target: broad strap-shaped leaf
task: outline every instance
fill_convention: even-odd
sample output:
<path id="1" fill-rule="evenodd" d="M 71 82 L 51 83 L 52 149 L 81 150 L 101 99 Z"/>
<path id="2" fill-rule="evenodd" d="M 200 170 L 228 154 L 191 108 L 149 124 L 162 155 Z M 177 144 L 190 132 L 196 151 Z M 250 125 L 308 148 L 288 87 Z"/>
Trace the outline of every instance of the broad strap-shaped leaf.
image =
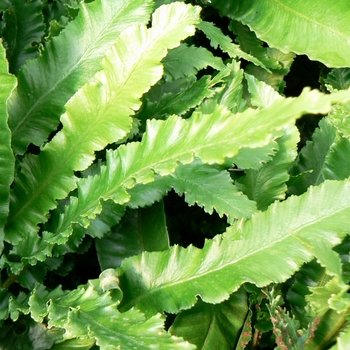
<path id="1" fill-rule="evenodd" d="M 10 8 L 8 8 L 4 15 L 5 27 L 3 35 L 7 48 L 7 58 L 9 62 L 9 69 L 11 73 L 16 74 L 22 65 L 29 59 L 36 57 L 38 53 L 38 49 L 41 39 L 44 34 L 44 27 L 42 11 L 42 2 L 39 0 L 33 0 L 29 2 L 25 0 L 10 0 Z"/>
<path id="2" fill-rule="evenodd" d="M 15 153 L 23 153 L 29 143 L 41 146 L 52 131 L 56 130 L 59 122 L 59 117 L 64 111 L 63 107 L 67 101 L 76 91 L 93 77 L 95 73 L 101 69 L 100 63 L 107 50 L 111 47 L 122 30 L 135 23 L 146 23 L 149 19 L 151 0 L 122 0 L 118 1 L 110 0 L 98 0 L 91 3 L 82 3 L 78 16 L 71 22 L 67 26 L 58 37 L 52 38 L 40 57 L 29 61 L 23 66 L 18 75 L 18 86 L 9 102 L 9 124 L 13 134 L 13 145 Z"/>
<path id="3" fill-rule="evenodd" d="M 4 236 L 4 228 L 7 218 L 9 210 L 9 204 L 10 186 L 14 177 L 14 171 L 15 161 L 11 147 L 11 133 L 8 125 L 7 102 L 16 84 L 16 79 L 8 73 L 8 68 L 4 47 L 0 44 L 0 141 L 1 139 L 0 148 L 0 253 L 2 253 Z"/>
<path id="4" fill-rule="evenodd" d="M 128 211 L 119 225 L 112 228 L 109 234 L 95 241 L 98 259 L 102 270 L 109 268 L 115 268 L 120 266 L 124 258 L 139 254 L 144 251 L 161 251 L 169 248 L 169 239 L 166 224 L 163 201 L 160 201 L 149 207 Z"/>
<path id="5" fill-rule="evenodd" d="M 294 161 L 297 155 L 297 144 L 299 141 L 299 134 L 297 128 L 293 125 L 292 125 L 284 129 L 284 135 L 277 139 L 278 149 L 272 159 L 272 160 L 263 165 L 259 170 L 249 169 L 247 170 L 245 175 L 236 180 L 236 184 L 238 189 L 248 196 L 252 200 L 256 201 L 259 210 L 264 210 L 272 203 L 276 200 L 284 200 L 287 190 L 286 182 L 288 181 L 290 176 L 288 172 Z"/>
<path id="6" fill-rule="evenodd" d="M 208 350 L 216 349 L 225 350 L 231 350 L 238 341 L 239 332 L 243 325 L 248 311 L 247 298 L 245 290 L 241 289 L 232 295 L 230 299 L 220 304 L 215 305 L 204 303 L 200 299 L 192 309 L 181 312 L 176 318 L 174 323 L 169 330 L 172 334 L 183 337 L 184 339 L 197 346 L 197 349 Z"/>
<path id="7" fill-rule="evenodd" d="M 183 248 L 175 246 L 164 252 L 147 253 L 124 260 L 123 264 L 119 271 L 120 286 L 124 293 L 120 309 L 125 310 L 135 306 L 150 315 L 162 310 L 173 312 L 192 307 L 198 295 L 204 301 L 210 303 L 218 303 L 226 299 L 244 283 L 249 282 L 261 287 L 273 283 L 281 283 L 291 276 L 302 264 L 316 258 L 327 270 L 329 274 L 341 276 L 341 266 L 339 257 L 331 248 L 340 243 L 348 231 L 348 219 L 350 212 L 350 181 L 327 181 L 317 187 L 311 187 L 309 191 L 299 197 L 293 196 L 282 202 L 276 202 L 265 211 L 253 215 L 251 219 L 242 221 L 227 229 L 226 233 L 206 242 L 202 250 L 194 247 Z"/>
<path id="8" fill-rule="evenodd" d="M 115 289 L 108 289 L 118 282 L 112 280 L 113 276 L 109 276 L 108 280 L 93 281 L 72 291 L 62 291 L 59 287 L 49 293 L 40 287 L 33 291 L 30 299 L 31 315 L 34 320 L 41 323 L 44 317 L 48 317 L 48 328 L 62 329 L 66 330 L 66 339 L 80 338 L 85 339 L 94 339 L 101 350 L 110 350 L 118 347 L 129 350 L 137 348 L 147 349 L 152 347 L 156 349 L 194 349 L 195 347 L 182 339 L 172 336 L 163 330 L 164 318 L 159 314 L 147 319 L 142 313 L 135 309 L 122 314 L 117 309 L 119 302 L 112 293 Z"/>
<path id="9" fill-rule="evenodd" d="M 125 190 L 133 187 L 138 183 L 147 183 L 154 180 L 154 173 L 164 176 L 172 173 L 180 162 L 187 164 L 193 161 L 194 156 L 201 158 L 203 163 L 223 163 L 226 157 L 234 157 L 242 147 L 255 147 L 264 146 L 277 136 L 273 133 L 292 122 L 304 112 L 316 113 L 325 112 L 330 109 L 330 102 L 350 98 L 348 91 L 339 92 L 329 95 L 323 95 L 315 91 L 305 91 L 300 97 L 293 99 L 280 99 L 268 108 L 260 110 L 249 109 L 241 114 L 232 115 L 224 106 L 217 106 L 215 111 L 211 114 L 194 113 L 190 119 L 186 120 L 173 116 L 165 121 L 152 120 L 148 122 L 147 130 L 141 143 L 133 143 L 120 147 L 117 151 L 107 152 L 107 166 L 101 168 L 101 174 L 90 178 L 80 180 L 78 188 L 78 198 L 72 197 L 71 202 L 62 218 L 60 225 L 54 232 L 63 232 L 70 229 L 72 222 L 80 222 L 83 226 L 88 225 L 87 218 L 93 218 L 100 210 L 100 200 L 112 199 L 118 203 L 122 204 L 128 201 L 130 197 Z"/>
<path id="10" fill-rule="evenodd" d="M 307 4 L 302 0 L 264 0 L 260 1 L 250 0 L 240 0 L 228 3 L 224 0 L 212 0 L 210 4 L 220 10 L 222 14 L 228 16 L 249 26 L 257 35 L 261 39 L 271 46 L 279 49 L 284 52 L 292 51 L 298 54 L 306 54 L 313 60 L 321 61 L 328 66 L 335 67 L 348 67 L 350 63 L 350 49 L 348 43 L 350 36 L 350 25 L 346 18 L 350 12 L 347 0 L 339 0 L 335 7 L 332 0 L 327 0 L 320 2 Z"/>
<path id="11" fill-rule="evenodd" d="M 66 105 L 66 113 L 60 118 L 64 128 L 44 148 L 40 155 L 27 157 L 22 164 L 23 171 L 19 175 L 14 189 L 7 233 L 7 239 L 13 243 L 21 239 L 21 232 L 25 226 L 27 235 L 37 231 L 36 224 L 46 221 L 47 212 L 56 206 L 55 200 L 63 198 L 76 186 L 73 171 L 85 170 L 94 159 L 94 151 L 103 149 L 107 144 L 120 140 L 129 132 L 132 126 L 132 121 L 130 117 L 141 105 L 140 97 L 161 78 L 163 71 L 161 61 L 167 53 L 167 50 L 179 45 L 181 40 L 194 33 L 194 24 L 199 21 L 199 8 L 178 3 L 161 7 L 153 13 L 153 27 L 148 29 L 143 25 L 136 25 L 125 30 L 119 37 L 102 62 L 104 70 L 96 74 L 94 82 L 86 84 Z"/>

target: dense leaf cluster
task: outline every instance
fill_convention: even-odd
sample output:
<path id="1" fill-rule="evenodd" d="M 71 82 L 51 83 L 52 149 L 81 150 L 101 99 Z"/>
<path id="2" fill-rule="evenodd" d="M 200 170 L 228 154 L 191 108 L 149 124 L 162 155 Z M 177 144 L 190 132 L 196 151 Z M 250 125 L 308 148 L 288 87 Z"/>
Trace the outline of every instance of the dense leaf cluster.
<path id="1" fill-rule="evenodd" d="M 316 4 L 303 1 L 206 0 L 190 1 L 160 0 L 6 0 L 0 3 L 2 44 L 0 48 L 0 349 L 161 349 L 347 349 L 350 343 L 349 256 L 350 177 L 350 64 L 348 2 L 325 0 Z M 309 79 L 297 73 L 303 62 L 308 62 Z"/>

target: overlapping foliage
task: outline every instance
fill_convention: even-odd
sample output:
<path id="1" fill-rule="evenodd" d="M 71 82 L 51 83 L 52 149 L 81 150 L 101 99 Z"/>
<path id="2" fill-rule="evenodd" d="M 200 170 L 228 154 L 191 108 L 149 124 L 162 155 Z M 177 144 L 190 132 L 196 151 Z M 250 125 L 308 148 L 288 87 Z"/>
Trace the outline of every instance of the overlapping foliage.
<path id="1" fill-rule="evenodd" d="M 0 300 L 0 349 L 9 349 L 151 349 L 346 349 L 350 343 L 348 282 L 349 284 L 350 150 L 349 116 L 350 96 L 349 25 L 344 14 L 349 12 L 347 1 L 324 1 L 310 6 L 299 0 L 234 1 L 70 0 L 42 1 L 8 0 L 1 3 L 0 90 L 0 261 L 1 277 Z M 293 97 L 287 96 L 290 75 L 302 54 L 313 60 L 317 71 L 318 90 L 306 87 Z M 92 260 L 99 266 L 90 270 Z"/>

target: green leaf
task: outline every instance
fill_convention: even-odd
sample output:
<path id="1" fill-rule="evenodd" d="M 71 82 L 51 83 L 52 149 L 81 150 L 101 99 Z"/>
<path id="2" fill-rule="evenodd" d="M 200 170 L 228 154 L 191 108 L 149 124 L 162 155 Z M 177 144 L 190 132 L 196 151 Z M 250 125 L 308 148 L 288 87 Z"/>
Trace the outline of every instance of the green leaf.
<path id="1" fill-rule="evenodd" d="M 314 133 L 311 141 L 307 141 L 306 145 L 299 154 L 296 163 L 291 170 L 291 174 L 293 177 L 289 185 L 289 191 L 293 194 L 300 194 L 306 191 L 310 185 L 317 185 L 324 181 L 323 171 L 326 159 L 329 153 L 331 147 L 335 141 L 336 137 L 336 133 L 334 129 L 326 119 L 322 119 L 319 124 L 319 128 L 316 129 Z"/>
<path id="2" fill-rule="evenodd" d="M 14 190 L 6 235 L 7 240 L 17 243 L 26 237 L 22 232 L 25 226 L 27 235 L 38 230 L 37 224 L 46 221 L 47 212 L 56 206 L 55 199 L 63 199 L 75 186 L 73 171 L 85 170 L 94 159 L 94 151 L 102 149 L 108 144 L 119 140 L 129 132 L 132 126 L 131 116 L 140 106 L 141 95 L 160 79 L 163 73 L 161 61 L 169 49 L 179 45 L 180 41 L 195 31 L 194 24 L 198 21 L 199 8 L 178 3 L 162 7 L 154 12 L 152 29 L 148 29 L 143 25 L 130 27 L 121 34 L 112 48 L 106 55 L 102 63 L 103 70 L 95 75 L 95 81 L 87 84 L 75 94 L 66 106 L 66 113 L 60 118 L 64 128 L 44 148 L 40 155 L 27 157 L 22 164 L 23 171 L 19 175 Z M 59 168 L 56 164 L 63 164 Z"/>
<path id="3" fill-rule="evenodd" d="M 341 180 L 350 176 L 350 164 L 348 156 L 350 149 L 350 139 L 343 136 L 332 124 L 330 116 L 320 121 L 319 126 L 314 133 L 311 141 L 308 141 L 306 145 L 302 150 L 299 155 L 296 163 L 291 170 L 292 178 L 289 184 L 289 192 L 295 194 L 299 194 L 305 191 L 311 185 L 317 185 L 326 179 L 337 180 Z"/>
<path id="4" fill-rule="evenodd" d="M 350 69 L 348 68 L 334 68 L 328 73 L 326 78 L 324 79 L 324 83 L 329 84 L 335 89 L 340 90 L 344 89 L 348 89 L 350 86 Z"/>
<path id="5" fill-rule="evenodd" d="M 219 168 L 200 163 L 200 161 L 196 160 L 188 166 L 180 165 L 176 168 L 175 172 L 168 177 L 164 178 L 163 182 L 167 181 L 175 190 L 180 196 L 185 194 L 185 201 L 190 205 L 196 204 L 204 208 L 205 211 L 212 215 L 214 210 L 222 217 L 223 215 L 227 216 L 228 220 L 231 224 L 237 219 L 243 217 L 248 218 L 256 211 L 256 207 L 254 201 L 249 201 L 247 197 L 237 190 L 228 173 L 223 171 Z"/>
<path id="6" fill-rule="evenodd" d="M 179 92 L 173 93 L 165 93 L 156 101 L 146 101 L 137 117 L 142 120 L 151 119 L 165 119 L 170 115 L 175 114 L 180 116 L 186 113 L 190 108 L 194 108 L 206 98 L 212 97 L 214 94 L 215 84 L 219 83 L 207 76 L 204 76 L 197 81 L 195 81 L 188 87 L 183 89 Z"/>
<path id="7" fill-rule="evenodd" d="M 222 91 L 218 93 L 217 99 L 219 104 L 225 105 L 226 107 L 230 109 L 233 113 L 242 112 L 247 109 L 247 103 L 243 96 L 243 69 L 240 68 L 240 63 L 235 61 L 234 61 L 226 66 L 230 69 L 230 75 L 225 78 L 226 85 Z"/>
<path id="8" fill-rule="evenodd" d="M 300 97 L 293 99 L 277 99 L 273 105 L 265 109 L 259 110 L 250 109 L 240 114 L 232 115 L 224 106 L 217 106 L 216 110 L 211 114 L 194 113 L 190 119 L 186 120 L 173 116 L 165 121 L 149 120 L 147 130 L 141 143 L 132 143 L 107 153 L 107 166 L 101 168 L 101 174 L 87 179 L 82 179 L 78 186 L 78 197 L 72 197 L 71 202 L 55 232 L 64 232 L 70 229 L 72 222 L 77 222 L 84 226 L 88 225 L 88 219 L 93 218 L 101 210 L 100 201 L 110 199 L 120 204 L 127 202 L 130 197 L 126 191 L 139 183 L 146 183 L 154 181 L 154 174 L 165 175 L 172 173 L 180 162 L 187 164 L 192 162 L 195 156 L 201 158 L 203 163 L 223 163 L 226 157 L 233 157 L 242 147 L 260 147 L 266 145 L 275 137 L 274 133 L 295 120 L 298 116 L 304 112 L 316 113 L 327 112 L 332 101 L 346 100 L 350 97 L 347 91 L 339 92 L 329 95 L 323 95 L 315 91 L 305 91 Z"/>
<path id="9" fill-rule="evenodd" d="M 57 342 L 49 349 L 52 350 L 87 350 L 91 349 L 94 345 L 96 340 L 92 339 L 86 339 L 76 338 L 74 339 L 69 339 L 61 342 Z"/>
<path id="10" fill-rule="evenodd" d="M 268 72 L 264 69 L 258 66 L 252 64 L 248 64 L 245 69 L 245 73 L 255 76 L 259 81 L 263 81 L 275 89 L 278 93 L 283 93 L 286 86 L 285 77 L 289 72 L 295 57 L 295 53 L 284 53 L 277 49 L 272 48 L 268 47 L 267 49 L 269 57 L 278 61 L 281 67 L 277 69 L 271 69 L 271 72 Z"/>
<path id="11" fill-rule="evenodd" d="M 212 0 L 212 5 L 221 10 L 223 14 L 243 23 L 256 33 L 261 40 L 265 41 L 272 47 L 274 47 L 286 53 L 291 51 L 300 54 L 304 54 L 309 55 L 310 59 L 319 61 L 330 67 L 345 67 L 349 66 L 350 49 L 347 43 L 350 38 L 350 25 L 346 18 L 348 11 L 348 2 L 344 0 L 337 1 L 336 7 L 332 0 L 321 1 L 316 4 L 312 3 L 308 4 L 301 0 L 258 1 L 250 0 L 239 0 L 229 4 L 224 0 Z M 323 49 L 327 46 L 327 50 Z"/>
<path id="12" fill-rule="evenodd" d="M 197 28 L 203 31 L 210 41 L 212 46 L 216 49 L 219 45 L 223 52 L 227 52 L 232 59 L 237 57 L 242 58 L 248 61 L 253 63 L 258 66 L 260 66 L 268 70 L 262 62 L 258 59 L 253 56 L 242 51 L 239 46 L 233 43 L 229 37 L 224 35 L 221 30 L 212 23 L 203 21 L 201 21 L 197 26 Z"/>
<path id="13" fill-rule="evenodd" d="M 237 21 L 231 21 L 229 28 L 237 35 L 236 40 L 239 44 L 241 49 L 251 55 L 257 58 L 267 67 L 272 70 L 281 68 L 278 60 L 273 57 L 270 57 L 269 47 L 264 47 L 262 41 L 257 38 L 254 32 L 250 31 L 248 27 Z"/>
<path id="14" fill-rule="evenodd" d="M 241 217 L 249 218 L 256 210 L 256 206 L 253 201 L 249 201 L 247 197 L 238 192 L 228 173 L 222 170 L 221 167 L 213 166 L 201 163 L 197 158 L 195 161 L 187 165 L 179 164 L 173 173 L 167 176 L 155 176 L 155 181 L 142 185 L 138 185 L 127 191 L 131 197 L 127 205 L 133 208 L 149 205 L 165 196 L 173 188 L 179 196 L 185 194 L 184 199 L 190 205 L 197 205 L 203 207 L 207 213 L 212 214 L 214 210 L 222 217 L 227 216 L 229 223 Z"/>
<path id="15" fill-rule="evenodd" d="M 42 317 L 46 316 L 48 320 L 48 328 L 66 329 L 66 338 L 94 339 L 101 350 L 114 349 L 120 347 L 126 349 L 144 348 L 167 349 L 194 349 L 194 347 L 180 338 L 174 337 L 163 330 L 164 318 L 159 314 L 147 319 L 137 309 L 121 314 L 117 309 L 118 301 L 113 294 L 113 289 L 103 292 L 100 285 L 102 281 L 92 280 L 87 285 L 79 287 L 72 291 L 64 291 L 57 289 L 48 293 L 41 288 L 33 291 L 30 303 L 32 310 L 32 316 L 37 322 L 41 322 Z"/>
<path id="16" fill-rule="evenodd" d="M 349 312 L 350 305 L 348 295 L 348 285 L 343 282 L 338 277 L 334 277 L 321 285 L 309 288 L 312 294 L 306 296 L 306 299 L 315 311 L 320 320 L 318 328 L 315 334 L 315 338 L 308 344 L 307 349 L 320 349 L 327 348 L 335 339 L 340 330 L 348 327 L 347 316 Z"/>
<path id="17" fill-rule="evenodd" d="M 91 3 L 82 3 L 78 16 L 71 22 L 67 26 L 58 37 L 52 38 L 40 57 L 29 61 L 24 65 L 18 75 L 18 86 L 9 102 L 9 124 L 13 134 L 13 147 L 16 154 L 23 153 L 29 143 L 41 146 L 46 140 L 51 132 L 55 130 L 59 123 L 59 117 L 64 111 L 63 107 L 71 96 L 82 86 L 92 78 L 95 73 L 101 69 L 100 62 L 107 51 L 115 41 L 121 31 L 135 23 L 146 23 L 149 19 L 151 0 L 123 0 L 119 1 L 109 0 L 98 0 Z"/>
<path id="18" fill-rule="evenodd" d="M 38 54 L 38 48 L 44 33 L 44 26 L 42 12 L 42 2 L 39 0 L 33 0 L 29 2 L 25 0 L 11 0 L 9 9 L 4 14 L 5 28 L 3 33 L 3 37 L 7 48 L 7 58 L 9 62 L 9 69 L 11 73 L 16 74 L 23 64 L 29 59 L 35 58 Z"/>
<path id="19" fill-rule="evenodd" d="M 159 251 L 169 249 L 169 242 L 165 218 L 163 203 L 159 202 L 147 208 L 140 209 L 127 212 L 122 221 L 117 227 L 113 228 L 109 234 L 102 238 L 95 241 L 98 259 L 102 270 L 103 269 L 114 267 L 115 268 L 120 266 L 124 258 L 139 254 L 143 251 Z"/>
<path id="20" fill-rule="evenodd" d="M 231 350 L 237 342 L 240 329 L 241 329 L 245 320 L 248 310 L 246 293 L 242 289 L 232 295 L 229 300 L 217 305 L 207 304 L 199 300 L 195 306 L 190 310 L 186 310 L 180 313 L 175 320 L 174 324 L 170 327 L 169 331 L 173 334 L 180 336 L 191 343 L 196 345 L 197 349 L 208 350 L 216 349 L 225 350 Z"/>
<path id="21" fill-rule="evenodd" d="M 307 193 L 298 197 L 291 197 L 283 202 L 273 204 L 265 211 L 253 215 L 251 219 L 242 221 L 227 229 L 226 233 L 206 242 L 202 250 L 192 246 L 185 248 L 175 246 L 164 252 L 147 253 L 124 260 L 123 264 L 119 271 L 120 286 L 125 294 L 119 310 L 126 310 L 134 306 L 140 309 L 148 315 L 164 310 L 174 313 L 193 306 L 198 295 L 206 303 L 218 303 L 226 299 L 244 283 L 249 282 L 261 287 L 273 282 L 280 283 L 286 280 L 304 263 L 316 258 L 327 270 L 329 274 L 341 276 L 341 268 L 339 256 L 330 249 L 340 243 L 348 230 L 348 218 L 350 211 L 350 181 L 327 181 L 317 187 L 311 187 Z"/>
<path id="22" fill-rule="evenodd" d="M 170 51 L 166 58 L 163 61 L 165 69 L 165 78 L 167 81 L 176 80 L 185 76 L 190 77 L 188 76 L 195 75 L 200 70 L 209 66 L 217 70 L 221 70 L 225 68 L 225 66 L 222 61 L 219 57 L 215 57 L 211 52 L 206 49 L 202 47 L 189 46 L 186 44 L 181 44 L 180 46 Z"/>
<path id="23" fill-rule="evenodd" d="M 36 323 L 29 317 L 24 316 L 14 323 L 9 323 L 2 326 L 0 332 L 0 349 L 12 349 L 35 350 L 47 350 L 52 348 L 53 343 L 57 340 L 61 339 L 64 332 L 64 330 L 46 328 L 43 324 Z"/>
<path id="24" fill-rule="evenodd" d="M 289 179 L 289 169 L 292 165 L 297 155 L 297 144 L 299 141 L 299 134 L 297 128 L 293 125 L 284 129 L 284 135 L 277 139 L 278 149 L 272 159 L 264 165 L 258 170 L 251 169 L 247 170 L 245 175 L 236 180 L 237 188 L 248 196 L 252 200 L 256 201 L 258 210 L 265 210 L 272 203 L 276 200 L 284 200 L 287 191 L 287 187 L 286 183 Z"/>
<path id="25" fill-rule="evenodd" d="M 347 348 L 350 343 L 350 330 L 349 328 L 345 331 L 340 333 L 340 334 L 337 338 L 337 344 L 333 346 L 329 349 L 332 350 L 347 350 Z"/>
<path id="26" fill-rule="evenodd" d="M 271 86 L 262 81 L 260 81 L 253 76 L 248 74 L 244 74 L 248 84 L 248 90 L 251 94 L 250 101 L 253 106 L 260 108 L 265 108 L 272 104 L 276 100 L 281 97 Z"/>
<path id="27" fill-rule="evenodd" d="M 14 170 L 15 162 L 11 147 L 11 133 L 8 125 L 7 102 L 12 92 L 15 87 L 16 79 L 8 73 L 8 67 L 5 55 L 5 51 L 2 45 L 0 45 L 0 138 L 1 142 L 0 147 L 0 253 L 2 253 L 4 236 L 4 228 L 7 218 L 9 210 L 9 202 L 10 186 L 14 177 Z"/>

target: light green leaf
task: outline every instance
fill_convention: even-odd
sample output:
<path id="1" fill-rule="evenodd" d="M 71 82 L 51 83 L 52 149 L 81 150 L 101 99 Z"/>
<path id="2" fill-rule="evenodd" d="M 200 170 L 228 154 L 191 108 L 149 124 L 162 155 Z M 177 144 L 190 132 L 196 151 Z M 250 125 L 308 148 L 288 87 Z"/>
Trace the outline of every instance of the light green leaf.
<path id="1" fill-rule="evenodd" d="M 186 310 L 180 313 L 175 320 L 174 324 L 170 327 L 169 331 L 173 334 L 180 336 L 191 343 L 196 345 L 197 349 L 206 350 L 218 349 L 223 350 L 231 350 L 237 342 L 238 336 L 246 318 L 248 310 L 246 294 L 243 289 L 231 295 L 229 300 L 217 305 L 207 304 L 199 300 L 195 306 L 190 310 Z"/>
<path id="2" fill-rule="evenodd" d="M 65 232 L 70 226 L 72 222 L 78 222 L 84 226 L 88 225 L 88 218 L 93 218 L 100 210 L 100 200 L 112 199 L 118 203 L 123 204 L 130 198 L 126 191 L 139 183 L 147 183 L 154 180 L 154 173 L 164 176 L 173 172 L 179 163 L 188 164 L 197 156 L 205 163 L 223 163 L 226 157 L 233 157 L 242 147 L 257 147 L 267 145 L 275 136 L 276 131 L 295 120 L 302 112 L 319 113 L 330 110 L 330 102 L 342 100 L 346 101 L 350 96 L 347 91 L 339 92 L 329 95 L 323 95 L 315 91 L 305 91 L 300 97 L 293 99 L 280 99 L 268 108 L 260 110 L 248 110 L 240 114 L 232 115 L 224 106 L 218 106 L 213 114 L 204 115 L 196 111 L 190 119 L 186 120 L 173 116 L 165 121 L 148 120 L 147 130 L 141 143 L 131 143 L 107 154 L 107 166 L 101 168 L 101 175 L 81 180 L 78 187 L 78 198 L 72 197 L 71 202 L 55 232 Z"/>
<path id="3" fill-rule="evenodd" d="M 8 73 L 8 67 L 3 46 L 0 43 L 0 138 L 1 142 L 0 147 L 0 253 L 2 253 L 4 236 L 4 228 L 7 218 L 9 210 L 9 202 L 10 186 L 14 177 L 14 170 L 15 162 L 11 147 L 11 133 L 8 125 L 7 102 L 16 84 L 16 79 Z"/>
<path id="4" fill-rule="evenodd" d="M 61 342 L 57 342 L 49 349 L 52 350 L 87 350 L 91 349 L 94 345 L 96 340 L 92 339 L 84 339 L 76 338 L 74 339 L 69 339 Z"/>
<path id="5" fill-rule="evenodd" d="M 259 170 L 249 169 L 247 170 L 245 175 L 237 179 L 236 183 L 238 189 L 248 196 L 252 200 L 256 201 L 259 210 L 265 210 L 272 203 L 276 200 L 284 200 L 287 191 L 287 187 L 286 183 L 289 179 L 289 169 L 292 165 L 297 155 L 297 144 L 299 141 L 299 134 L 297 128 L 293 125 L 292 125 L 284 129 L 284 135 L 277 139 L 278 149 L 272 159 L 272 160 L 263 165 Z"/>
<path id="6" fill-rule="evenodd" d="M 6 238 L 12 242 L 18 242 L 39 229 L 36 224 L 46 221 L 47 212 L 56 206 L 55 200 L 64 198 L 76 186 L 73 171 L 80 171 L 86 169 L 94 159 L 94 151 L 102 149 L 108 144 L 119 140 L 129 132 L 133 124 L 130 117 L 141 105 L 140 97 L 160 79 L 163 73 L 163 68 L 160 62 L 167 53 L 167 49 L 177 46 L 181 40 L 194 33 L 194 24 L 198 22 L 199 8 L 177 3 L 172 5 L 161 7 L 153 14 L 153 26 L 149 30 L 143 25 L 134 26 L 127 29 L 120 35 L 110 51 L 106 55 L 102 63 L 104 70 L 96 74 L 94 82 L 86 84 L 66 105 L 66 113 L 60 118 L 64 128 L 44 148 L 40 155 L 27 157 L 22 164 L 23 171 L 19 175 L 14 188 Z M 59 168 L 56 164 L 63 164 Z M 26 227 L 25 234 L 22 230 Z"/>
<path id="7" fill-rule="evenodd" d="M 337 341 L 336 345 L 333 346 L 329 349 L 332 350 L 347 350 L 348 347 L 350 343 L 350 330 L 349 328 L 345 331 L 341 332 L 339 336 L 337 337 Z"/>
<path id="8" fill-rule="evenodd" d="M 196 348 L 180 338 L 174 337 L 163 330 L 164 318 L 159 314 L 147 319 L 138 310 L 134 309 L 122 314 L 117 309 L 118 301 L 113 294 L 113 290 L 103 292 L 97 279 L 72 291 L 64 291 L 57 289 L 49 293 L 41 288 L 33 291 L 30 303 L 32 310 L 32 316 L 37 322 L 41 322 L 42 317 L 46 316 L 48 320 L 48 328 L 65 329 L 67 338 L 94 339 L 101 350 L 111 350 L 119 347 L 128 350 L 139 348 L 145 349 L 152 348 L 161 350 L 166 349 L 192 349 Z"/>
<path id="9" fill-rule="evenodd" d="M 3 37 L 7 48 L 7 58 L 9 62 L 9 69 L 11 73 L 16 74 L 21 67 L 28 59 L 32 59 L 38 55 L 38 49 L 41 39 L 44 34 L 44 27 L 42 11 L 42 2 L 39 0 L 33 0 L 29 2 L 25 0 L 10 0 L 10 6 L 4 14 L 5 28 L 3 33 Z"/>
<path id="10" fill-rule="evenodd" d="M 242 112 L 247 109 L 247 103 L 243 96 L 243 69 L 240 68 L 240 63 L 236 61 L 231 62 L 233 63 L 227 65 L 230 70 L 230 75 L 225 78 L 226 85 L 222 91 L 218 93 L 217 99 L 219 104 L 225 105 L 228 108 L 234 113 Z"/>
<path id="11" fill-rule="evenodd" d="M 115 268 L 120 266 L 124 258 L 139 254 L 144 251 L 161 251 L 169 248 L 169 241 L 164 212 L 163 201 L 154 204 L 150 207 L 127 212 L 122 221 L 117 227 L 113 228 L 109 234 L 102 238 L 95 241 L 97 253 L 101 269 L 105 269 L 113 267 Z"/>
<path id="12" fill-rule="evenodd" d="M 274 139 L 265 146 L 257 148 L 243 148 L 239 151 L 238 155 L 230 159 L 230 163 L 235 165 L 239 170 L 248 169 L 252 169 L 257 170 L 261 168 L 264 164 L 270 161 L 278 149 L 278 142 Z"/>
<path id="13" fill-rule="evenodd" d="M 334 277 L 323 286 L 310 287 L 309 289 L 312 294 L 306 296 L 306 299 L 310 304 L 318 315 L 321 316 L 325 314 L 329 309 L 333 309 L 339 313 L 346 312 L 350 309 L 350 301 L 347 295 L 348 290 L 349 286 L 343 282 L 337 277 Z M 340 299 L 343 299 L 343 303 L 339 303 Z"/>
<path id="14" fill-rule="evenodd" d="M 307 193 L 298 197 L 290 197 L 285 201 L 271 205 L 266 211 L 255 214 L 248 220 L 244 220 L 229 228 L 223 236 L 217 236 L 212 240 L 207 241 L 202 250 L 192 246 L 185 248 L 175 246 L 164 252 L 148 253 L 126 259 L 119 271 L 120 286 L 125 294 L 119 310 L 126 310 L 136 306 L 148 315 L 164 310 L 173 313 L 193 306 L 198 295 L 206 303 L 219 303 L 226 299 L 244 283 L 249 282 L 261 287 L 273 282 L 280 283 L 286 280 L 304 263 L 316 258 L 324 266 L 331 275 L 341 276 L 341 266 L 339 256 L 330 249 L 340 243 L 348 231 L 348 217 L 350 213 L 350 181 L 327 181 L 317 187 L 311 187 Z M 327 256 L 323 255 L 327 249 Z M 220 289 L 215 287 L 220 284 Z"/>
<path id="15" fill-rule="evenodd" d="M 64 111 L 63 107 L 71 96 L 82 86 L 92 78 L 95 73 L 101 69 L 100 63 L 106 52 L 115 41 L 121 31 L 135 23 L 146 23 L 149 19 L 152 0 L 122 0 L 118 1 L 110 0 L 98 0 L 91 3 L 82 3 L 79 13 L 75 20 L 69 23 L 59 36 L 52 39 L 45 49 L 41 56 L 26 63 L 18 74 L 18 86 L 9 102 L 9 124 L 13 134 L 13 145 L 15 153 L 23 153 L 29 143 L 41 146 L 46 140 L 51 132 L 55 130 L 59 123 L 59 117 Z"/>
<path id="16" fill-rule="evenodd" d="M 212 0 L 212 5 L 220 9 L 222 13 L 249 26 L 261 40 L 266 41 L 269 45 L 286 53 L 291 51 L 300 54 L 306 54 L 313 60 L 319 61 L 330 67 L 348 67 L 350 63 L 350 49 L 348 43 L 350 36 L 350 25 L 347 16 L 349 9 L 347 0 L 338 0 L 335 7 L 333 0 L 327 0 L 315 3 L 306 3 L 302 0 L 264 0 L 260 1 L 248 0 L 238 0 L 229 4 L 224 0 Z"/>
<path id="17" fill-rule="evenodd" d="M 347 103 L 343 105 L 335 105 L 329 115 L 329 121 L 337 130 L 342 136 L 343 137 L 350 139 L 350 120 L 349 116 L 350 110 L 350 104 L 348 103 Z"/>
<path id="18" fill-rule="evenodd" d="M 281 95 L 276 92 L 271 86 L 262 81 L 260 81 L 253 76 L 245 73 L 245 77 L 248 84 L 248 90 L 251 94 L 250 99 L 251 104 L 256 107 L 261 108 L 265 108 L 272 104 L 275 100 L 281 98 Z"/>
<path id="19" fill-rule="evenodd" d="M 202 47 L 189 46 L 186 44 L 181 44 L 180 46 L 170 51 L 166 58 L 163 61 L 165 73 L 165 78 L 167 81 L 176 80 L 185 76 L 190 77 L 188 76 L 195 75 L 200 70 L 209 66 L 217 70 L 221 70 L 225 68 L 225 66 L 220 58 L 215 56 L 209 51 Z"/>

